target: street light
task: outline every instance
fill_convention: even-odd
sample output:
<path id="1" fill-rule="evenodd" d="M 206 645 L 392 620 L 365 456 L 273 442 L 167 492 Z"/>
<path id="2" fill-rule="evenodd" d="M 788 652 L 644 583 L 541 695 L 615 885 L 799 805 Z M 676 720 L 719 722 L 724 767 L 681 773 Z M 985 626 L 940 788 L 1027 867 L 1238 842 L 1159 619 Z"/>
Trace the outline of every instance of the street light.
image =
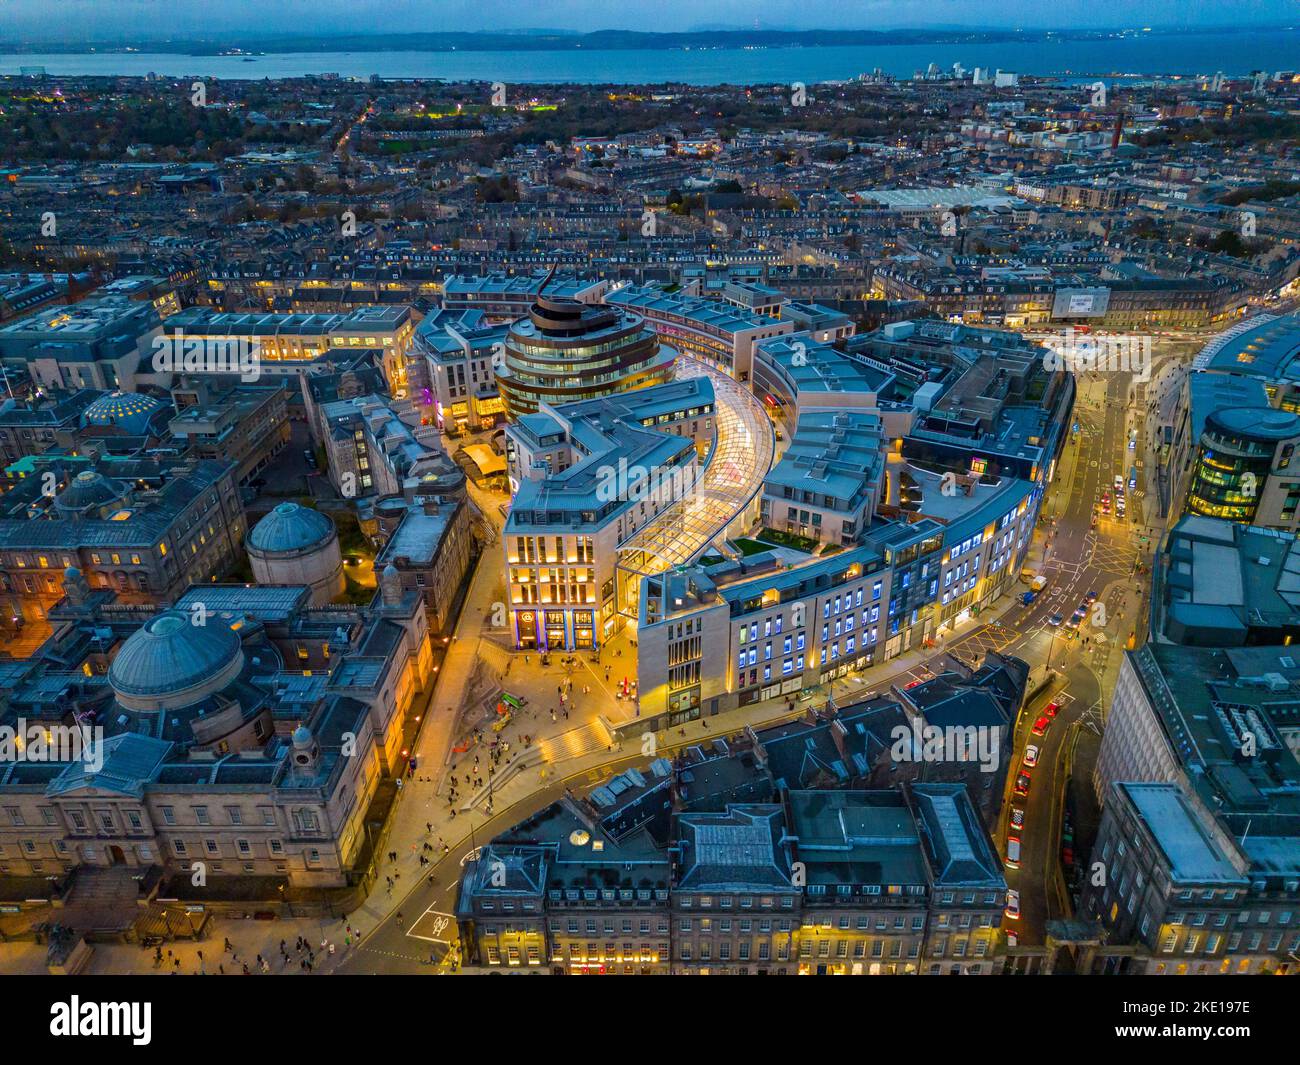
<path id="1" fill-rule="evenodd" d="M 1059 633 L 1059 629 L 1054 626 L 1051 636 L 1051 641 L 1049 647 L 1049 653 L 1047 658 L 1046 669 L 1050 672 L 1052 665 L 1052 659 L 1056 639 Z"/>

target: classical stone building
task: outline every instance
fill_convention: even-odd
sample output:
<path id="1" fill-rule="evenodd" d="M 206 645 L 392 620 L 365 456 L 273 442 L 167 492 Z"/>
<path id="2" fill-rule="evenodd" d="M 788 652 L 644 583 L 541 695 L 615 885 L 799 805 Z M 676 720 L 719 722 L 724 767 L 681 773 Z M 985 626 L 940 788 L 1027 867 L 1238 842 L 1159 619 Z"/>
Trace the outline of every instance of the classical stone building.
<path id="1" fill-rule="evenodd" d="M 125 601 L 152 603 L 172 601 L 189 586 L 223 575 L 237 563 L 245 525 L 243 505 L 233 479 L 233 464 L 159 457 L 129 458 L 107 455 L 91 465 L 73 465 L 67 458 L 40 456 L 29 475 L 0 499 L 0 602 L 12 616 L 40 622 L 63 595 L 63 573 L 71 567 L 79 571 L 92 589 L 112 589 Z"/>
<path id="2" fill-rule="evenodd" d="M 328 887 L 354 882 L 365 847 L 365 819 L 382 781 L 403 772 L 403 725 L 424 706 L 433 671 L 422 599 L 388 578 L 368 608 L 312 608 L 310 588 L 207 585 L 192 589 L 169 611 L 129 606 L 107 591 L 93 591 L 75 568 L 63 576 L 69 595 L 51 615 L 56 631 L 35 656 L 0 663 L 0 725 L 43 743 L 26 743 L 16 757 L 0 764 L 0 879 L 58 876 L 85 865 L 187 876 L 201 866 L 210 884 L 223 877 L 262 877 L 284 885 Z M 92 742 L 79 749 L 51 743 L 82 727 Z"/>
<path id="3" fill-rule="evenodd" d="M 1006 885 L 998 856 L 964 785 L 916 782 L 879 789 L 834 786 L 803 789 L 770 758 L 784 735 L 765 729 L 732 749 L 729 740 L 626 771 L 580 799 L 570 794 L 495 838 L 465 868 L 456 910 L 468 963 L 490 968 L 545 967 L 553 974 L 812 974 L 877 975 L 933 973 L 991 974 L 1001 970 Z"/>

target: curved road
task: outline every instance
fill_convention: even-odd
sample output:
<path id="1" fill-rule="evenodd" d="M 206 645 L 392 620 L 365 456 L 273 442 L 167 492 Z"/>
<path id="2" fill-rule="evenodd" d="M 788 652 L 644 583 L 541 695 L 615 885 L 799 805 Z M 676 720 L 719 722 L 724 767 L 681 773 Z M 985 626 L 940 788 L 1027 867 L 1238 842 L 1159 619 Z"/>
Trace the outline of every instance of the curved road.
<path id="1" fill-rule="evenodd" d="M 835 683 L 836 700 L 920 678 L 940 667 L 945 652 L 973 661 L 989 648 L 1015 654 L 1034 665 L 1035 680 L 1048 662 L 1060 679 L 1052 684 L 1051 697 L 1064 699 L 1061 711 L 1042 738 L 1032 738 L 1041 751 L 1029 798 L 1005 803 L 1000 824 L 994 833 L 999 849 L 1004 845 L 1007 811 L 1012 805 L 1026 809 L 1021 868 L 1006 871 L 1009 885 L 1022 891 L 1022 917 L 1017 923 L 1022 944 L 1042 943 L 1044 921 L 1068 914 L 1059 892 L 1060 821 L 1070 755 L 1082 730 L 1100 730 L 1106 697 L 1114 684 L 1122 647 L 1143 604 L 1131 574 L 1134 561 L 1149 557 L 1150 545 L 1139 543 L 1141 498 L 1130 498 L 1128 523 L 1104 518 L 1092 529 L 1093 507 L 1101 491 L 1133 461 L 1126 447 L 1128 420 L 1143 408 L 1139 401 L 1128 406 L 1129 374 L 1106 374 L 1080 380 L 1080 401 L 1075 411 L 1082 430 L 1071 442 L 1073 466 L 1051 486 L 1044 516 L 1053 519 L 1046 570 L 1052 578 L 1050 588 L 1029 607 L 1012 606 L 997 619 L 955 636 L 926 664 L 887 678 L 870 673 L 850 684 Z M 584 792 L 593 782 L 645 761 L 640 755 L 614 755 L 606 762 L 554 780 L 474 825 L 474 837 L 453 842 L 450 853 L 427 868 L 398 904 L 411 917 L 430 910 L 452 913 L 462 864 L 474 842 L 484 842 L 559 798 L 567 785 Z M 717 494 L 701 497 L 692 513 L 713 527 L 709 505 L 736 499 L 751 483 L 756 490 L 772 459 L 773 438 L 767 417 L 743 386 L 697 363 L 689 372 L 708 372 L 719 392 L 719 418 L 728 417 L 732 441 L 743 441 L 742 424 L 760 444 L 745 456 L 723 449 L 712 477 L 701 480 Z M 391 914 L 378 924 L 338 967 L 341 972 L 436 972 L 430 960 L 444 956 L 448 946 L 399 925 Z M 1062 629 L 1047 624 L 1052 613 L 1070 614 L 1089 590 L 1097 591 L 1108 612 L 1107 622 L 1100 641 L 1064 640 Z M 689 532 L 680 518 L 665 518 L 654 532 L 668 557 L 687 561 L 713 538 Z M 1046 693 L 1025 707 L 1017 724 L 1013 757 L 1019 765 L 1032 723 L 1049 697 Z M 725 528 L 733 509 L 716 529 Z M 694 735 L 681 745 L 700 742 Z"/>

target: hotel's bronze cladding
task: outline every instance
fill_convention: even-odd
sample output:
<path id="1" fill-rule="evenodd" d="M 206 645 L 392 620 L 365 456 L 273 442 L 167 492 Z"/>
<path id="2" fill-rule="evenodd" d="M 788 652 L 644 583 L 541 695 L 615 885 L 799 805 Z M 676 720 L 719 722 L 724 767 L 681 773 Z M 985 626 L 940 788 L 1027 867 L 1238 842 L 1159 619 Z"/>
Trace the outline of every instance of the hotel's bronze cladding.
<path id="1" fill-rule="evenodd" d="M 508 418 L 513 421 L 523 414 L 536 412 L 541 402 L 556 405 L 599 397 L 671 380 L 675 357 L 673 350 L 662 345 L 640 316 L 609 306 L 593 306 L 570 299 L 548 297 L 540 293 L 525 318 L 512 327 L 505 343 L 504 364 L 498 371 L 498 384 Z"/>

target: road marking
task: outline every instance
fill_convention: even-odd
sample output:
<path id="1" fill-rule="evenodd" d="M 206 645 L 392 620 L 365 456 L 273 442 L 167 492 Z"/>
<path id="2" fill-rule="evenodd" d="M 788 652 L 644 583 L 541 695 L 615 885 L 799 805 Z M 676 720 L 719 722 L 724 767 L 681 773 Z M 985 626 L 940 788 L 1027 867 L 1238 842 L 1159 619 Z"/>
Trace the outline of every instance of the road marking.
<path id="1" fill-rule="evenodd" d="M 409 937 L 446 945 L 456 940 L 456 923 L 454 915 L 429 907 L 405 934 Z M 420 934 L 414 930 L 418 927 L 423 927 L 428 934 Z M 446 933 L 451 933 L 450 939 Z"/>

